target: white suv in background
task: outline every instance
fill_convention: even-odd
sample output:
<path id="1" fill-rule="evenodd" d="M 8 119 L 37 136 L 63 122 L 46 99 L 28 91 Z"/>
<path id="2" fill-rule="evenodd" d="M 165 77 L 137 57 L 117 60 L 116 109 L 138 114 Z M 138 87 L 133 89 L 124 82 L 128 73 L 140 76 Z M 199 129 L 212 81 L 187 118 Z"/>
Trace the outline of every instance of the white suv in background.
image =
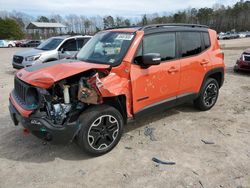
<path id="1" fill-rule="evenodd" d="M 70 58 L 74 57 L 79 50 L 84 46 L 91 37 L 92 36 L 71 36 L 73 37 L 65 36 L 59 36 L 57 37 L 53 37 L 48 39 L 35 48 L 19 52 L 16 53 L 13 57 L 12 64 L 13 68 L 20 69 L 22 68 L 31 66 L 35 64 L 44 63 L 61 59 L 66 58 Z"/>
<path id="2" fill-rule="evenodd" d="M 13 41 L 5 40 L 0 40 L 0 47 L 6 47 L 10 48 L 11 47 L 15 47 L 16 46 L 14 42 Z"/>

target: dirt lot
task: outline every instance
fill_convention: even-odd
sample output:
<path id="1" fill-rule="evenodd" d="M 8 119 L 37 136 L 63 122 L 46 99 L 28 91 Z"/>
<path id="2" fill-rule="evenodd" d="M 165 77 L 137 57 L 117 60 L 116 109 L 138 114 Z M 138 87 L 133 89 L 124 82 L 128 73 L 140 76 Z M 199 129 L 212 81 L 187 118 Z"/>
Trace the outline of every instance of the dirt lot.
<path id="1" fill-rule="evenodd" d="M 221 92 L 217 105 L 209 112 L 199 112 L 193 109 L 190 103 L 131 124 L 126 127 L 124 135 L 117 147 L 111 152 L 106 155 L 96 158 L 90 158 L 81 152 L 75 144 L 64 146 L 43 145 L 41 141 L 31 135 L 27 136 L 23 135 L 21 126 L 15 127 L 11 121 L 8 112 L 8 95 L 13 86 L 14 71 L 11 66 L 12 55 L 20 48 L 6 49 L 0 49 L 0 102 L 1 106 L 0 125 L 0 188 L 19 187 L 95 187 L 174 187 L 207 188 L 250 187 L 250 73 L 234 73 L 232 69 L 236 59 L 240 56 L 242 49 L 250 46 L 250 39 L 239 39 L 221 42 L 225 53 L 225 60 L 227 68 L 226 80 Z M 151 161 L 152 157 L 176 162 L 176 165 L 157 165 Z M 155 129 L 154 134 L 157 141 L 152 141 L 143 134 L 146 126 Z M 201 139 L 215 142 L 212 146 L 204 144 Z"/>

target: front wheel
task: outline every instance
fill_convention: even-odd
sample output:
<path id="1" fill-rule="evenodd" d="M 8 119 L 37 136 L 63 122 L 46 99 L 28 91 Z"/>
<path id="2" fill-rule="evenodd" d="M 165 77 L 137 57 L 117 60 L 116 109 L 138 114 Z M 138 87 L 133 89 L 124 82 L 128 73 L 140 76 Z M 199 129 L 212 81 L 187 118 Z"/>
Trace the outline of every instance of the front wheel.
<path id="1" fill-rule="evenodd" d="M 202 88 L 199 97 L 195 100 L 194 101 L 194 106 L 200 110 L 205 111 L 211 109 L 215 104 L 218 98 L 219 92 L 219 86 L 218 81 L 212 78 L 208 78 Z"/>
<path id="2" fill-rule="evenodd" d="M 122 135 L 123 129 L 124 121 L 122 116 L 118 110 L 110 106 L 106 105 L 101 105 L 99 106 L 93 106 L 88 109 L 79 117 L 79 121 L 81 125 L 81 129 L 77 136 L 77 141 L 79 146 L 87 153 L 93 156 L 97 156 L 102 155 L 112 150 L 119 142 Z"/>

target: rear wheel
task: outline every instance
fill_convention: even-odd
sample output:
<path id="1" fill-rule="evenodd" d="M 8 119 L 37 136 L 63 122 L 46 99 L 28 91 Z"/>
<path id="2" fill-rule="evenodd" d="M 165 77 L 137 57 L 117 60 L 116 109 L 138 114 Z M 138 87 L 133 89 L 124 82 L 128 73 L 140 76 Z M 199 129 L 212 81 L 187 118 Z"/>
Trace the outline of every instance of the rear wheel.
<path id="1" fill-rule="evenodd" d="M 122 116 L 118 110 L 110 106 L 106 105 L 102 105 L 96 106 L 91 107 L 84 112 L 79 118 L 79 120 L 81 125 L 81 129 L 77 136 L 77 141 L 79 146 L 87 153 L 94 156 L 102 155 L 112 150 L 118 143 L 121 137 L 123 130 L 123 126 L 124 122 Z"/>
<path id="2" fill-rule="evenodd" d="M 9 44 L 8 47 L 11 48 L 14 46 L 11 44 Z"/>
<path id="3" fill-rule="evenodd" d="M 199 97 L 195 100 L 194 99 L 194 103 L 195 107 L 199 109 L 200 110 L 205 111 L 211 109 L 215 104 L 218 98 L 219 92 L 219 86 L 218 81 L 212 78 L 208 78 L 205 83 L 201 90 Z"/>

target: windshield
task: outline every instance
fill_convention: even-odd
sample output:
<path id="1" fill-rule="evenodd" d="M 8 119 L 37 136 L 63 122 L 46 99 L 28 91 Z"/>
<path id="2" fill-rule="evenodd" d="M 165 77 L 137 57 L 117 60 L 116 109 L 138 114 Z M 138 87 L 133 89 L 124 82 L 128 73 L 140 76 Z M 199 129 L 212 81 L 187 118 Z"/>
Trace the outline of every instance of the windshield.
<path id="1" fill-rule="evenodd" d="M 57 48 L 59 44 L 63 41 L 63 39 L 57 38 L 51 38 L 41 43 L 36 49 L 43 50 L 53 50 Z"/>
<path id="2" fill-rule="evenodd" d="M 103 64 L 116 65 L 120 64 L 132 41 L 134 37 L 134 33 L 114 32 L 102 32 L 95 35 L 80 51 L 77 55 L 77 59 L 84 61 Z"/>

